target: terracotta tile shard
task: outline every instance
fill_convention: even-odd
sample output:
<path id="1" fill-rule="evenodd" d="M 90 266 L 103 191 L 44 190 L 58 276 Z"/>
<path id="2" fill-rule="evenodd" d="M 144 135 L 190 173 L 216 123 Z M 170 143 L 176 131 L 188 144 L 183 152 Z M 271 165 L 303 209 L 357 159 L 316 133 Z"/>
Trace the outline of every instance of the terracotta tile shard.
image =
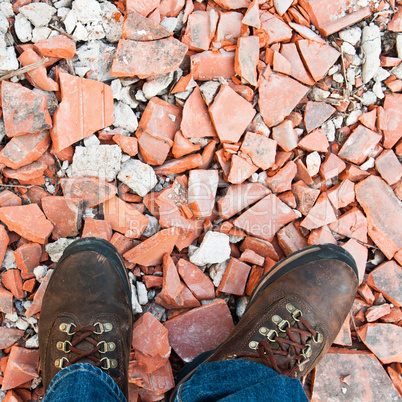
<path id="1" fill-rule="evenodd" d="M 388 30 L 396 32 L 402 32 L 402 11 L 400 8 L 393 16 L 390 22 L 388 23 L 387 28 Z"/>
<path id="2" fill-rule="evenodd" d="M 276 126 L 272 128 L 272 137 L 277 143 L 284 151 L 289 152 L 297 146 L 298 142 L 298 136 L 296 132 L 293 128 L 293 126 L 290 120 L 286 120 Z"/>
<path id="3" fill-rule="evenodd" d="M 133 337 L 132 346 L 135 352 L 135 360 L 139 363 L 137 364 L 144 366 L 145 373 L 151 373 L 165 365 L 170 355 L 171 350 L 168 339 L 168 330 L 149 312 L 147 312 L 136 321 L 133 327 Z"/>
<path id="4" fill-rule="evenodd" d="M 59 58 L 70 59 L 74 57 L 76 50 L 76 46 L 74 40 L 64 35 L 58 35 L 52 37 L 48 39 L 37 41 L 33 46 L 36 51 L 41 55 L 45 57 L 54 57 Z"/>
<path id="5" fill-rule="evenodd" d="M 264 170 L 269 169 L 275 162 L 276 149 L 277 145 L 276 141 L 268 138 L 267 136 L 250 132 L 247 132 L 244 138 L 240 151 L 244 154 L 248 155 L 251 159 L 254 165 Z"/>
<path id="6" fill-rule="evenodd" d="M 2 224 L 0 227 L 0 264 L 3 262 L 7 249 L 9 242 L 9 237 L 7 232 L 4 226 Z"/>
<path id="7" fill-rule="evenodd" d="M 96 237 L 104 239 L 110 241 L 112 237 L 112 227 L 110 222 L 105 220 L 97 220 L 90 218 L 85 219 L 84 227 L 82 233 L 82 238 L 89 237 Z"/>
<path id="8" fill-rule="evenodd" d="M 386 303 L 385 304 L 373 306 L 367 309 L 366 313 L 365 314 L 367 322 L 371 323 L 372 322 L 376 321 L 382 317 L 391 313 L 391 305 Z"/>
<path id="9" fill-rule="evenodd" d="M 10 347 L 16 342 L 24 335 L 24 331 L 12 328 L 1 327 L 0 330 L 0 349 L 4 349 Z"/>
<path id="10" fill-rule="evenodd" d="M 390 366 L 388 366 L 387 369 L 388 374 L 390 377 L 396 390 L 397 390 L 401 398 L 402 396 L 402 381 L 400 373 L 399 373 Z"/>
<path id="11" fill-rule="evenodd" d="M 62 98 L 61 102 L 53 117 L 54 126 L 51 130 L 51 135 L 55 152 L 60 151 L 78 141 L 91 135 L 98 130 L 102 129 L 113 124 L 113 96 L 111 87 L 100 82 L 69 75 L 66 73 L 60 73 L 59 76 Z"/>
<path id="12" fill-rule="evenodd" d="M 125 202 L 116 196 L 114 196 L 103 203 L 103 209 L 104 219 L 111 223 L 112 229 L 121 233 L 130 238 L 139 238 L 145 229 L 150 220 L 131 205 Z"/>
<path id="13" fill-rule="evenodd" d="M 46 197 L 42 199 L 42 208 L 46 216 L 54 226 L 52 236 L 56 239 L 69 237 L 73 237 L 77 235 L 81 225 L 82 207 L 82 200 L 77 198 L 63 197 L 56 196 L 54 197 Z"/>
<path id="14" fill-rule="evenodd" d="M 259 58 L 259 36 L 249 36 L 247 37 L 242 37 L 238 39 L 237 44 L 235 59 L 235 72 L 241 77 L 253 86 L 257 86 L 257 69 L 256 69 Z"/>
<path id="15" fill-rule="evenodd" d="M 228 219 L 257 201 L 269 194 L 271 191 L 261 184 L 259 183 L 242 183 L 244 184 L 232 185 L 230 186 L 225 196 L 219 199 L 217 203 L 220 216 L 225 219 Z"/>
<path id="16" fill-rule="evenodd" d="M 247 281 L 251 268 L 249 265 L 235 258 L 231 258 L 222 279 L 217 291 L 236 295 L 240 296 L 244 294 Z"/>
<path id="17" fill-rule="evenodd" d="M 29 244 L 24 244 L 20 246 L 14 251 L 14 255 L 17 266 L 22 273 L 26 275 L 33 275 L 33 270 L 39 265 L 42 255 L 42 248 L 40 244 L 36 243 L 27 243 Z"/>
<path id="18" fill-rule="evenodd" d="M 373 131 L 361 125 L 359 125 L 352 133 L 348 138 L 338 153 L 339 157 L 340 157 L 348 161 L 359 165 L 365 161 L 370 152 L 379 142 L 382 138 L 382 136 Z"/>
<path id="19" fill-rule="evenodd" d="M 127 0 L 126 4 L 127 12 L 128 14 L 134 12 L 140 14 L 145 17 L 147 16 L 155 10 L 160 4 L 160 0 Z"/>
<path id="20" fill-rule="evenodd" d="M 384 108 L 386 116 L 386 120 L 385 127 L 383 130 L 384 137 L 383 146 L 386 148 L 392 148 L 399 140 L 402 136 L 402 132 L 399 128 L 402 123 L 402 94 L 386 94 L 384 101 Z"/>
<path id="21" fill-rule="evenodd" d="M 307 242 L 306 238 L 304 238 L 300 232 L 295 226 L 293 222 L 292 222 L 287 225 L 278 231 L 277 236 L 279 245 L 287 256 L 292 253 L 307 247 Z"/>
<path id="22" fill-rule="evenodd" d="M 359 278 L 359 284 L 361 284 L 364 278 L 366 266 L 368 255 L 368 251 L 367 247 L 366 247 L 355 240 L 351 239 L 345 243 L 341 246 L 346 250 L 350 252 L 356 262 L 358 270 Z"/>
<path id="23" fill-rule="evenodd" d="M 333 223 L 329 224 L 329 228 L 333 231 L 341 235 L 355 239 L 365 243 L 367 242 L 367 220 L 363 213 L 356 207 L 353 207 L 342 215 Z"/>
<path id="24" fill-rule="evenodd" d="M 214 207 L 217 188 L 219 179 L 217 170 L 191 170 L 189 174 L 188 193 L 188 203 L 193 212 L 195 217 L 200 218 L 211 216 Z"/>
<path id="25" fill-rule="evenodd" d="M 274 51 L 273 60 L 273 70 L 276 72 L 288 75 L 292 75 L 292 66 L 290 62 L 282 55 L 277 51 Z"/>
<path id="26" fill-rule="evenodd" d="M 298 146 L 303 149 L 310 152 L 316 151 L 319 152 L 327 152 L 329 145 L 327 138 L 323 129 L 316 129 L 309 134 L 304 137 L 299 141 Z"/>
<path id="27" fill-rule="evenodd" d="M 45 244 L 53 229 L 53 225 L 48 221 L 43 213 L 40 209 L 37 204 L 28 204 L 30 205 L 6 207 L 0 208 L 0 220 L 5 223 L 10 231 L 14 231 L 26 239 L 35 242 L 42 244 Z"/>
<path id="28" fill-rule="evenodd" d="M 305 219 L 301 222 L 301 226 L 307 229 L 311 230 L 331 223 L 336 221 L 336 217 L 332 206 L 326 194 L 327 193 L 322 193 L 318 198 L 314 206 L 310 210 L 308 214 Z"/>
<path id="29" fill-rule="evenodd" d="M 184 282 L 198 300 L 206 300 L 215 298 L 215 289 L 213 284 L 210 278 L 205 275 L 198 267 L 190 262 L 183 259 L 180 259 L 177 264 L 177 268 L 180 275 Z"/>
<path id="30" fill-rule="evenodd" d="M 21 84 L 4 81 L 1 86 L 1 95 L 2 101 L 3 119 L 6 133 L 8 137 L 18 136 L 29 133 L 37 133 L 43 130 L 49 129 L 52 125 L 52 120 L 47 109 L 47 103 L 45 95 L 37 93 L 22 86 Z"/>
<path id="31" fill-rule="evenodd" d="M 215 33 L 217 23 L 218 19 L 218 15 L 214 9 L 207 11 L 203 11 L 199 10 L 195 11 L 189 15 L 186 28 L 181 40 L 189 49 L 197 51 L 205 51 L 209 50 L 211 41 Z"/>
<path id="32" fill-rule="evenodd" d="M 382 264 L 376 268 L 370 273 L 369 278 L 367 282 L 371 287 L 380 292 L 383 293 L 384 297 L 396 306 L 401 307 L 402 305 L 402 295 L 400 291 L 402 284 L 402 267 L 394 261 L 389 261 Z"/>
<path id="33" fill-rule="evenodd" d="M 358 331 L 359 336 L 364 343 L 378 358 L 383 364 L 388 364 L 394 362 L 402 363 L 402 350 L 400 347 L 400 340 L 402 336 L 402 327 L 390 324 L 383 324 L 368 324 L 360 328 Z"/>
<path id="34" fill-rule="evenodd" d="M 13 206 L 17 206 L 22 204 L 22 201 L 20 197 L 14 193 L 9 190 L 4 190 L 0 192 L 0 207 Z"/>
<path id="35" fill-rule="evenodd" d="M 187 51 L 188 47 L 172 37 L 146 42 L 123 39 L 119 41 L 115 57 L 112 65 L 111 72 L 112 76 L 119 77 L 129 77 L 136 76 L 142 79 L 154 75 L 169 73 L 176 70 L 182 62 Z"/>
<path id="36" fill-rule="evenodd" d="M 298 41 L 297 44 L 299 50 L 302 58 L 310 73 L 315 81 L 319 81 L 326 75 L 328 71 L 335 63 L 341 54 L 334 48 L 330 46 L 325 43 L 320 43 L 310 40 L 304 39 Z"/>
<path id="37" fill-rule="evenodd" d="M 330 105 L 324 102 L 314 102 L 310 101 L 306 104 L 304 116 L 304 120 L 307 132 L 310 132 L 316 128 L 321 126 L 335 111 L 336 109 Z"/>
<path id="38" fill-rule="evenodd" d="M 171 228 L 162 230 L 124 254 L 125 259 L 130 262 L 146 266 L 154 266 L 162 263 L 162 258 L 165 253 L 170 254 L 175 246 L 179 233 L 176 228 Z"/>
<path id="39" fill-rule="evenodd" d="M 237 142 L 253 118 L 256 112 L 252 105 L 239 95 L 227 85 L 222 85 L 213 103 L 209 108 L 209 113 L 217 133 L 222 142 Z"/>
<path id="40" fill-rule="evenodd" d="M 257 253 L 250 249 L 245 249 L 245 251 L 241 254 L 240 259 L 240 261 L 248 262 L 248 263 L 257 265 L 262 266 L 263 266 L 265 258 Z"/>
<path id="41" fill-rule="evenodd" d="M 325 225 L 320 228 L 316 229 L 314 229 L 311 231 L 309 236 L 307 242 L 308 245 L 321 244 L 327 244 L 325 243 L 333 244 L 337 244 L 337 241 L 329 229 L 328 226 Z"/>
<path id="42" fill-rule="evenodd" d="M 16 269 L 9 269 L 2 273 L 1 278 L 2 283 L 4 287 L 10 291 L 16 299 L 21 299 L 25 297 L 25 293 L 22 288 L 23 284 L 20 270 Z"/>
<path id="43" fill-rule="evenodd" d="M 343 324 L 339 333 L 334 341 L 335 344 L 345 346 L 352 346 L 352 342 L 350 324 L 350 315 L 349 313 Z"/>
<path id="44" fill-rule="evenodd" d="M 13 294 L 7 290 L 2 287 L 4 286 L 0 286 L 0 311 L 6 314 L 13 314 L 15 310 L 14 311 L 13 300 Z"/>
<path id="45" fill-rule="evenodd" d="M 134 137 L 128 137 L 123 135 L 117 134 L 112 138 L 115 143 L 119 145 L 123 152 L 131 156 L 133 156 L 137 155 L 138 151 L 138 140 Z"/>
<path id="46" fill-rule="evenodd" d="M 359 121 L 365 126 L 371 130 L 376 130 L 377 111 L 378 110 L 374 109 L 372 111 L 365 113 L 361 114 L 358 118 L 358 122 Z"/>
<path id="47" fill-rule="evenodd" d="M 297 208 L 303 215 L 307 215 L 313 206 L 314 206 L 315 202 L 320 194 L 320 190 L 308 187 L 304 182 L 300 180 L 291 186 L 293 193 L 296 199 Z"/>
<path id="48" fill-rule="evenodd" d="M 327 191 L 328 198 L 332 204 L 335 209 L 343 208 L 350 204 L 355 200 L 354 183 L 347 179 L 345 179 L 338 185 L 334 187 Z"/>
<path id="49" fill-rule="evenodd" d="M 295 212 L 274 195 L 268 195 L 241 215 L 233 222 L 235 226 L 254 236 L 264 239 L 271 242 L 277 231 L 286 224 L 298 218 Z"/>
<path id="50" fill-rule="evenodd" d="M 242 28 L 241 21 L 243 17 L 243 14 L 236 12 L 219 12 L 219 21 L 216 34 L 213 45 L 220 47 L 223 43 L 226 44 L 231 43 L 235 44 L 237 40 L 241 36 L 242 32 Z"/>
<path id="51" fill-rule="evenodd" d="M 148 18 L 146 18 L 136 12 L 134 12 L 126 15 L 123 26 L 122 39 L 127 39 L 137 41 L 151 41 L 166 38 L 172 36 L 172 32 Z"/>
<path id="52" fill-rule="evenodd" d="M 392 150 L 384 150 L 376 159 L 375 165 L 377 170 L 380 174 L 383 179 L 390 185 L 396 184 L 402 177 L 402 166 L 395 154 Z"/>
<path id="53" fill-rule="evenodd" d="M 325 159 L 320 166 L 319 172 L 321 176 L 324 180 L 328 180 L 335 177 L 339 176 L 341 172 L 345 171 L 346 165 L 337 155 L 331 153 L 327 153 Z"/>
<path id="54" fill-rule="evenodd" d="M 263 30 L 265 42 L 267 46 L 277 42 L 289 42 L 292 36 L 292 29 L 284 22 L 278 18 L 274 15 L 268 12 L 264 12 L 260 14 L 261 30 Z"/>
<path id="55" fill-rule="evenodd" d="M 259 4 L 257 0 L 255 0 L 250 3 L 242 21 L 243 24 L 254 27 L 254 28 L 259 29 L 261 25 L 259 14 Z"/>
<path id="56" fill-rule="evenodd" d="M 234 65 L 235 55 L 235 51 L 228 52 L 220 48 L 219 52 L 206 51 L 190 56 L 191 64 L 191 73 L 195 81 L 196 80 L 207 81 L 220 78 L 229 79 L 235 75 Z"/>
<path id="57" fill-rule="evenodd" d="M 183 136 L 181 131 L 179 130 L 176 134 L 174 138 L 174 143 L 172 149 L 172 153 L 175 158 L 179 158 L 188 154 L 199 151 L 201 149 L 200 145 L 196 144 L 194 144 L 189 140 Z"/>
<path id="58" fill-rule="evenodd" d="M 227 181 L 234 184 L 238 184 L 241 183 L 250 177 L 254 173 L 259 169 L 250 162 L 243 158 L 233 154 L 231 161 L 230 169 L 229 174 L 227 178 Z"/>
<path id="59" fill-rule="evenodd" d="M 188 170 L 200 168 L 203 163 L 202 156 L 199 154 L 193 154 L 177 159 L 172 159 L 166 162 L 161 166 L 156 167 L 154 170 L 156 175 L 164 175 L 177 174 L 182 173 Z"/>
<path id="60" fill-rule="evenodd" d="M 183 115 L 181 123 L 181 131 L 184 137 L 189 138 L 216 137 L 217 134 L 213 125 L 206 105 L 201 95 L 201 92 L 198 86 L 196 86 L 184 105 L 183 111 Z"/>
<path id="61" fill-rule="evenodd" d="M 309 85 L 314 85 L 315 82 L 311 76 L 306 69 L 300 56 L 295 43 L 286 43 L 281 46 L 280 54 L 285 57 L 291 66 L 291 76 L 299 81 L 304 84 Z"/>
<path id="62" fill-rule="evenodd" d="M 19 346 L 13 346 L 11 349 L 7 365 L 4 374 L 4 378 L 2 384 L 2 390 L 7 390 L 15 388 L 35 378 L 39 377 L 38 369 L 39 363 L 39 350 L 31 350 L 23 348 Z"/>
<path id="63" fill-rule="evenodd" d="M 30 164 L 17 169 L 5 168 L 3 169 L 3 173 L 5 177 L 14 179 L 18 180 L 21 184 L 24 183 L 33 182 L 36 180 L 40 179 L 44 180 L 43 175 L 45 171 L 48 167 L 45 163 L 41 163 L 36 161 Z M 32 183 L 35 184 L 37 183 Z"/>
<path id="64" fill-rule="evenodd" d="M 291 189 L 291 184 L 297 172 L 297 165 L 292 161 L 290 161 L 282 168 L 272 177 L 268 177 L 265 181 L 269 188 L 275 193 L 282 193 Z"/>
<path id="65" fill-rule="evenodd" d="M 328 353 L 317 367 L 313 387 L 312 400 L 322 402 L 330 400 L 335 395 L 341 396 L 337 400 L 374 400 L 381 399 L 385 395 L 392 399 L 398 400 L 398 393 L 393 387 L 391 381 L 380 363 L 374 355 L 360 352 L 361 351 L 351 351 L 348 353 Z M 346 397 L 341 391 L 342 383 L 336 380 L 346 375 L 350 375 L 349 379 L 350 383 L 347 389 Z"/>
<path id="66" fill-rule="evenodd" d="M 399 201 L 390 187 L 380 177 L 370 176 L 355 186 L 356 198 L 366 214 L 368 222 L 368 233 L 370 237 L 386 256 L 390 260 L 402 247 L 402 238 L 400 230 L 402 226 L 402 217 L 400 210 Z"/>
<path id="67" fill-rule="evenodd" d="M 168 331 L 169 343 L 181 359 L 187 363 L 191 361 L 202 352 L 211 350 L 217 347 L 227 338 L 234 327 L 230 312 L 226 304 L 223 300 L 218 300 L 180 315 L 168 321 L 164 324 Z"/>
<path id="68" fill-rule="evenodd" d="M 63 189 L 63 194 L 67 197 L 83 199 L 83 209 L 94 207 L 106 201 L 114 196 L 117 192 L 116 186 L 96 178 L 61 178 L 60 183 Z"/>
<path id="69" fill-rule="evenodd" d="M 267 80 L 262 80 L 259 90 L 259 105 L 261 114 L 266 124 L 270 127 L 274 126 L 282 122 L 292 111 L 299 102 L 306 94 L 310 89 L 291 78 L 284 75 L 274 73 L 269 76 Z"/>
<path id="70" fill-rule="evenodd" d="M 249 249 L 260 255 L 265 258 L 270 258 L 276 261 L 280 258 L 277 251 L 271 243 L 267 241 L 250 236 L 246 236 L 246 237 L 243 241 L 240 246 L 240 251 L 245 251 Z"/>

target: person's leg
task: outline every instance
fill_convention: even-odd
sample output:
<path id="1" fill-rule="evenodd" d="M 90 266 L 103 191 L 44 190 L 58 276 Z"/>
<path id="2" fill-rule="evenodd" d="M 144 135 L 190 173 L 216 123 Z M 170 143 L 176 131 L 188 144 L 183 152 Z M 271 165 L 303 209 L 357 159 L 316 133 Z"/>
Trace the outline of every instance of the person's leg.
<path id="1" fill-rule="evenodd" d="M 119 402 L 126 402 L 127 400 L 120 389 L 112 378 L 100 369 L 87 363 L 77 363 L 60 371 L 52 380 L 48 388 L 45 396 L 43 402 L 63 402 L 86 401 Z"/>
<path id="2" fill-rule="evenodd" d="M 90 378 L 102 386 L 101 390 L 106 392 L 105 396 L 121 398 L 115 387 L 110 388 L 110 381 L 114 381 L 127 398 L 128 392 L 128 368 L 132 337 L 133 317 L 131 303 L 131 290 L 126 268 L 121 257 L 113 245 L 106 241 L 98 238 L 84 238 L 76 241 L 67 247 L 56 266 L 49 282 L 43 299 L 39 324 L 39 344 L 43 382 L 48 400 L 61 401 L 69 393 L 73 396 L 80 390 L 83 394 L 96 391 L 93 386 L 88 386 Z M 76 363 L 85 363 L 97 367 L 84 369 Z M 74 400 L 106 400 L 102 398 L 78 398 Z M 71 370 L 60 371 L 66 367 Z"/>
<path id="3" fill-rule="evenodd" d="M 293 398 L 306 398 L 299 381 L 311 371 L 325 355 L 338 333 L 354 301 L 358 284 L 358 271 L 353 257 L 341 247 L 332 245 L 319 245 L 310 247 L 292 254 L 274 266 L 261 280 L 252 293 L 245 313 L 226 341 L 214 353 L 204 355 L 205 360 L 197 359 L 200 365 L 184 376 L 174 390 L 170 398 L 171 401 L 191 400 L 204 401 L 220 400 L 229 401 L 247 401 L 272 400 L 282 393 L 281 400 L 287 400 L 285 396 L 286 392 L 295 393 Z M 259 376 L 247 369 L 239 371 L 238 362 L 248 362 L 267 379 L 261 381 Z M 222 378 L 217 376 L 216 367 L 222 371 Z M 272 371 L 282 375 L 274 376 Z"/>

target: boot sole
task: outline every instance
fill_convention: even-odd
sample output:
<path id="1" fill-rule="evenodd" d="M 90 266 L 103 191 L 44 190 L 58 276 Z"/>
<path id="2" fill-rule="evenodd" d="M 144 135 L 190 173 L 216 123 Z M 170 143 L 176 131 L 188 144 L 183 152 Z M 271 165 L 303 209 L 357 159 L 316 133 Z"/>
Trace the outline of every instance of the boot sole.
<path id="1" fill-rule="evenodd" d="M 89 237 L 79 239 L 70 244 L 64 251 L 62 256 L 55 267 L 55 271 L 65 259 L 72 255 L 80 252 L 91 251 L 101 254 L 109 260 L 116 269 L 122 281 L 128 297 L 131 309 L 132 308 L 131 293 L 129 278 L 123 259 L 115 247 L 109 242 L 101 238 Z M 53 274 L 49 282 L 49 286 L 53 278 Z"/>
<path id="2" fill-rule="evenodd" d="M 245 312 L 246 312 L 256 298 L 263 292 L 265 288 L 284 275 L 303 265 L 317 261 L 328 259 L 334 259 L 342 261 L 351 267 L 358 279 L 358 270 L 354 259 L 350 253 L 341 247 L 333 244 L 323 244 L 321 245 L 315 245 L 307 247 L 302 250 L 294 252 L 281 261 L 274 265 L 261 279 L 250 296 L 249 302 Z"/>

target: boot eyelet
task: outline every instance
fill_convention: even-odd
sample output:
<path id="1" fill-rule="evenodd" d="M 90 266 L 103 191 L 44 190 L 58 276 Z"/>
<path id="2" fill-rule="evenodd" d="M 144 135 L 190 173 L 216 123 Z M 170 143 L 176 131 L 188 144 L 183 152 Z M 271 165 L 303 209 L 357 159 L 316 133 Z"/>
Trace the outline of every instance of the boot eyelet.
<path id="1" fill-rule="evenodd" d="M 275 337 L 279 336 L 278 335 L 278 332 L 272 329 L 271 329 L 267 335 L 266 337 L 268 341 L 273 342 L 275 342 Z"/>
<path id="2" fill-rule="evenodd" d="M 65 324 L 67 323 L 61 323 L 59 327 L 59 330 L 62 332 L 64 332 L 71 336 L 75 334 L 75 332 L 71 330 L 76 327 L 75 326 L 73 323 Z"/>
<path id="3" fill-rule="evenodd" d="M 261 327 L 259 330 L 259 333 L 263 335 L 264 336 L 265 336 L 269 333 L 269 329 L 265 327 Z"/>
<path id="4" fill-rule="evenodd" d="M 69 361 L 66 357 L 62 357 L 61 359 L 56 359 L 55 362 L 55 367 L 59 369 L 62 369 L 66 367 L 66 363 L 70 362 Z"/>
<path id="5" fill-rule="evenodd" d="M 249 348 L 255 350 L 258 348 L 258 344 L 260 344 L 256 341 L 253 341 L 249 342 Z"/>
<path id="6" fill-rule="evenodd" d="M 111 351 L 115 350 L 116 346 L 115 343 L 111 342 L 99 341 L 101 342 L 98 342 L 97 346 L 102 345 L 104 350 L 100 349 L 99 352 L 103 354 L 109 352 L 107 351 Z"/>
<path id="7" fill-rule="evenodd" d="M 312 338 L 314 343 L 322 343 L 323 341 L 323 335 L 319 332 L 317 330 L 316 335 L 316 336 Z"/>
<path id="8" fill-rule="evenodd" d="M 286 332 L 286 328 L 289 328 L 290 326 L 290 324 L 288 320 L 283 320 L 278 324 L 277 325 L 278 329 L 282 332 Z"/>
<path id="9" fill-rule="evenodd" d="M 103 324 L 99 322 L 98 322 L 94 324 L 95 328 L 98 327 L 99 329 L 100 330 L 95 330 L 94 333 L 95 334 L 99 335 L 104 333 L 105 332 L 109 332 L 113 329 L 113 325 L 110 323 L 105 323 Z"/>
<path id="10" fill-rule="evenodd" d="M 56 344 L 57 349 L 63 351 L 64 353 L 68 353 L 72 352 L 68 349 L 67 350 L 67 345 L 68 345 L 72 346 L 71 342 L 67 341 L 64 342 L 60 341 Z"/>
<path id="11" fill-rule="evenodd" d="M 107 370 L 111 368 L 116 368 L 118 364 L 117 365 L 117 360 L 113 359 L 110 359 L 106 357 L 103 358 L 99 360 L 106 363 L 104 364 L 102 364 L 101 369 L 106 370 Z"/>

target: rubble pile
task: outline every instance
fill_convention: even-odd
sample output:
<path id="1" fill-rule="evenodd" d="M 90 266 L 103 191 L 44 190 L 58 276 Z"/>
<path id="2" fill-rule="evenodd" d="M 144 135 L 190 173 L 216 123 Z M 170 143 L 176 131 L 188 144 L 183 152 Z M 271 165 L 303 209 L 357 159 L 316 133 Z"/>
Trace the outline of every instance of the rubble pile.
<path id="1" fill-rule="evenodd" d="M 339 244 L 353 255 L 358 265 L 360 284 L 355 303 L 333 346 L 305 384 L 313 401 L 398 399 L 402 396 L 401 337 L 402 327 L 402 180 L 402 1 L 390 0 L 146 0 L 106 1 L 86 0 L 0 1 L 0 83 L 1 87 L 0 152 L 0 279 L 0 397 L 5 401 L 39 400 L 44 394 L 40 374 L 37 330 L 42 298 L 54 267 L 66 247 L 76 238 L 94 236 L 109 240 L 123 256 L 132 285 L 132 306 L 136 317 L 129 373 L 131 401 L 158 401 L 174 386 L 173 374 L 200 353 L 218 347 L 244 313 L 249 297 L 260 278 L 284 257 L 307 246 L 324 243 Z"/>

